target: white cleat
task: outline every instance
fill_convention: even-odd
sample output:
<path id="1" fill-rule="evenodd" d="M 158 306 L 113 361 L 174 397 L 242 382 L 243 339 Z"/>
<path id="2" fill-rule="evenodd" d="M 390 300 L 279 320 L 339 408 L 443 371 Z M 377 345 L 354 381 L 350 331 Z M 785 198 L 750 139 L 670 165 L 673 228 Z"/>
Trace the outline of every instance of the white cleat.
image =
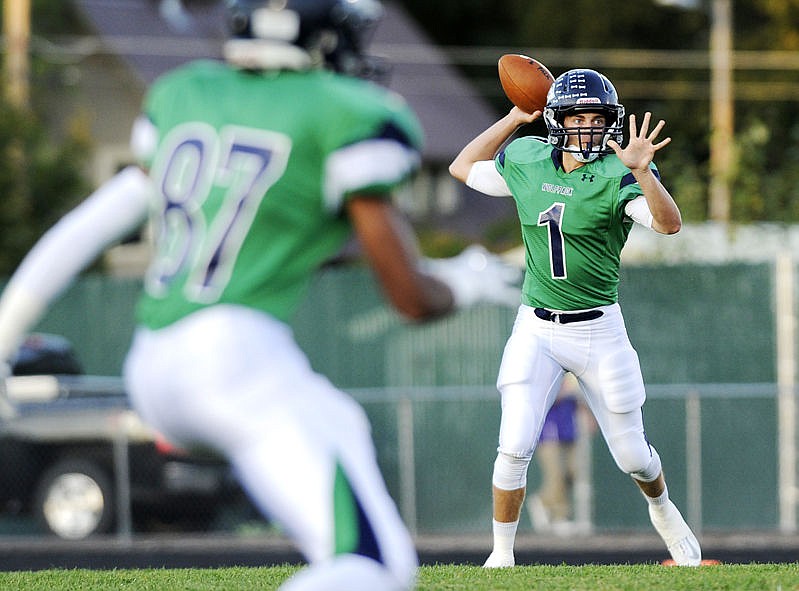
<path id="1" fill-rule="evenodd" d="M 693 567 L 700 566 L 702 562 L 701 557 L 701 550 L 698 542 L 694 535 L 690 535 L 669 546 L 668 549 L 671 556 L 677 566 L 686 566 Z"/>
<path id="2" fill-rule="evenodd" d="M 701 566 L 701 548 L 693 533 L 674 504 L 669 500 L 663 507 L 649 506 L 650 519 L 653 525 L 665 543 L 672 558 L 677 566 Z"/>
<path id="3" fill-rule="evenodd" d="M 492 552 L 484 564 L 482 568 L 503 568 L 515 566 L 515 559 L 513 554 L 508 554 Z"/>

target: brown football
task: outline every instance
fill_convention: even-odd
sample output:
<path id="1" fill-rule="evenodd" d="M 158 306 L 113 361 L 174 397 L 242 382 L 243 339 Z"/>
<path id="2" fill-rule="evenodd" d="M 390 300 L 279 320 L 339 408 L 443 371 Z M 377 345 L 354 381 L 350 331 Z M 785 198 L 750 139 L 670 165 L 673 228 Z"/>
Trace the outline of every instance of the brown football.
<path id="1" fill-rule="evenodd" d="M 548 92 L 555 79 L 548 69 L 542 63 L 528 56 L 517 54 L 506 54 L 501 56 L 498 62 L 498 69 L 499 77 L 504 93 L 513 104 L 528 113 L 544 109 Z"/>

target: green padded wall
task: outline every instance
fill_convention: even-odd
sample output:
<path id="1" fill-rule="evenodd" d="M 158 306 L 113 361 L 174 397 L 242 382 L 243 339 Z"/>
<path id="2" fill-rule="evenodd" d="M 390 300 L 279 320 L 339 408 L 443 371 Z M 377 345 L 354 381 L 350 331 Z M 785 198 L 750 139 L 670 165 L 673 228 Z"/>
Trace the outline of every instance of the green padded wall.
<path id="1" fill-rule="evenodd" d="M 503 347 L 512 325 L 516 310 L 494 306 L 481 306 L 423 326 L 405 322 L 385 305 L 368 272 L 358 267 L 326 268 L 314 282 L 293 323 L 295 334 L 316 369 L 361 399 L 373 423 L 380 462 L 393 495 L 400 498 L 401 456 L 397 401 L 403 395 L 412 399 L 416 494 L 417 531 L 488 531 L 490 524 L 490 479 L 499 419 L 499 405 L 494 383 Z M 775 332 L 772 264 L 736 264 L 624 267 L 620 295 L 631 340 L 638 351 L 651 396 L 644 409 L 647 434 L 662 456 L 673 497 L 683 504 L 687 496 L 684 398 L 688 384 L 702 385 L 774 383 L 775 377 Z M 717 391 L 702 397 L 702 515 L 705 528 L 774 528 L 777 522 L 776 402 L 772 394 L 738 392 L 731 396 Z M 88 374 L 119 375 L 133 328 L 133 310 L 140 282 L 89 275 L 81 278 L 54 306 L 36 329 L 62 334 L 73 342 Z M 647 528 L 646 508 L 635 487 L 614 465 L 600 436 L 593 438 L 594 520 L 598 529 Z M 534 464 L 529 475 L 531 489 L 539 480 Z"/>

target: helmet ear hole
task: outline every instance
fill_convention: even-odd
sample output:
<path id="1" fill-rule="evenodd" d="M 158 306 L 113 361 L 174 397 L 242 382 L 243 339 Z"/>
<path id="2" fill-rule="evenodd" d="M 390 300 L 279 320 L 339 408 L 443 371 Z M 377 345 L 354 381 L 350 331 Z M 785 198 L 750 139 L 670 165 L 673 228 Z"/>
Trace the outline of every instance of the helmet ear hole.
<path id="1" fill-rule="evenodd" d="M 228 15 L 227 22 L 228 29 L 233 36 L 242 36 L 248 34 L 249 24 L 249 16 L 245 13 L 239 10 L 231 10 Z"/>

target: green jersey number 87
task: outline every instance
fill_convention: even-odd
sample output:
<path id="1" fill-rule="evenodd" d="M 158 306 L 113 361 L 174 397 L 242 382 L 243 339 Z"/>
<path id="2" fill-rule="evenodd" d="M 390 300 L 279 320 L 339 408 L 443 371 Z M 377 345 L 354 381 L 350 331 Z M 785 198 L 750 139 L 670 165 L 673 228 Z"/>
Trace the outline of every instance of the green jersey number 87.
<path id="1" fill-rule="evenodd" d="M 228 281 L 239 250 L 262 200 L 270 188 L 284 172 L 291 148 L 291 140 L 282 134 L 238 126 L 227 126 L 218 131 L 206 124 L 193 122 L 178 126 L 166 137 L 153 166 L 153 175 L 163 201 L 158 223 L 156 257 L 148 275 L 147 288 L 153 297 L 163 293 L 173 281 L 184 280 L 184 294 L 191 302 L 212 303 L 218 298 Z"/>

